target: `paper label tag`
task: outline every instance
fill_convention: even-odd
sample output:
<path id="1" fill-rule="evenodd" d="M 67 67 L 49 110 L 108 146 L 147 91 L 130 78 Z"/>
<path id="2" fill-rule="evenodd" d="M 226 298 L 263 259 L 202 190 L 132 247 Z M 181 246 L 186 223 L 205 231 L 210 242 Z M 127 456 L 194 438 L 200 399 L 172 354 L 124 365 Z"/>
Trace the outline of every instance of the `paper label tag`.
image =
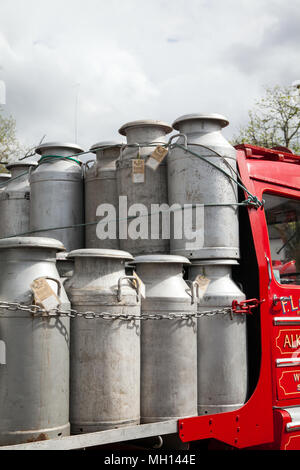
<path id="1" fill-rule="evenodd" d="M 198 275 L 195 280 L 195 282 L 197 285 L 198 286 L 197 291 L 197 295 L 199 299 L 202 299 L 207 289 L 210 282 L 210 279 L 209 279 L 202 275 Z"/>
<path id="2" fill-rule="evenodd" d="M 133 159 L 132 162 L 132 179 L 133 183 L 143 183 L 145 180 L 145 164 L 144 160 L 140 158 L 141 159 Z"/>
<path id="3" fill-rule="evenodd" d="M 168 149 L 164 147 L 160 146 L 157 146 L 153 152 L 149 157 L 146 163 L 147 166 L 153 170 L 156 170 L 162 161 L 163 161 L 166 156 L 168 152 Z"/>
<path id="4" fill-rule="evenodd" d="M 146 288 L 144 283 L 143 282 L 136 273 L 135 271 L 133 274 L 136 279 L 139 286 L 139 291 L 141 295 L 141 297 L 145 299 L 146 297 Z"/>
<path id="5" fill-rule="evenodd" d="M 43 308 L 47 311 L 54 309 L 56 309 L 61 302 L 53 290 L 50 286 L 45 278 L 41 278 L 36 280 L 31 284 L 31 288 L 34 295 L 34 300 L 35 304 Z"/>

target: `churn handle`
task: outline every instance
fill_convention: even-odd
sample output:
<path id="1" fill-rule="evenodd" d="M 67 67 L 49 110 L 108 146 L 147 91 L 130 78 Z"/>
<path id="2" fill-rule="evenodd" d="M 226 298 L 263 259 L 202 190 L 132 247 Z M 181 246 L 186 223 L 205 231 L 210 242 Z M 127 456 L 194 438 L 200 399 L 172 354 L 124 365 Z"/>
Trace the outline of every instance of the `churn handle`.
<path id="1" fill-rule="evenodd" d="M 137 278 L 134 276 L 123 276 L 119 278 L 118 283 L 118 290 L 117 297 L 119 302 L 121 301 L 122 295 L 121 289 L 122 285 L 121 284 L 123 280 L 127 279 L 136 281 L 136 287 L 134 284 L 134 288 L 135 288 L 137 292 L 137 297 L 139 301 L 140 290 L 139 289 L 139 284 Z"/>
<path id="2" fill-rule="evenodd" d="M 83 167 L 82 165 L 83 171 L 83 176 L 85 176 L 86 172 L 86 168 L 89 169 L 88 164 L 92 162 L 96 162 L 94 161 L 96 160 L 93 159 L 89 160 L 83 163 Z"/>
<path id="3" fill-rule="evenodd" d="M 195 302 L 195 298 L 197 297 L 198 299 L 199 295 L 199 286 L 197 282 L 193 281 L 186 280 L 185 282 L 189 285 L 190 285 L 191 297 L 191 304 L 194 304 Z"/>
<path id="4" fill-rule="evenodd" d="M 178 134 L 171 136 L 169 140 L 167 145 L 170 146 L 171 142 L 174 138 L 181 137 L 185 138 L 184 139 L 184 147 L 187 148 L 187 137 L 186 135 L 182 133 L 178 133 Z"/>

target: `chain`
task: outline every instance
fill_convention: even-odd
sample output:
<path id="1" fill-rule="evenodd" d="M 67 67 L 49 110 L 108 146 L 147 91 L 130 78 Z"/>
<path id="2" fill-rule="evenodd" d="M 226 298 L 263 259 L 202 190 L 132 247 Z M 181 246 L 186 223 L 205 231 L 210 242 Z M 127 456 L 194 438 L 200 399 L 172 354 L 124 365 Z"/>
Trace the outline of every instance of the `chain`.
<path id="1" fill-rule="evenodd" d="M 198 312 L 185 312 L 181 313 L 175 312 L 176 313 L 171 312 L 166 314 L 157 313 L 153 314 L 147 313 L 142 313 L 142 315 L 135 315 L 118 313 L 104 312 L 97 313 L 92 311 L 80 312 L 74 309 L 65 310 L 58 308 L 47 311 L 39 306 L 34 304 L 28 305 L 15 302 L 10 302 L 0 301 L 0 310 L 2 309 L 12 311 L 18 311 L 29 312 L 35 317 L 63 317 L 76 318 L 93 319 L 116 320 L 132 321 L 147 320 L 187 320 L 200 318 L 206 316 L 214 316 L 219 314 L 226 315 L 228 314 L 232 317 L 233 312 L 231 307 L 226 307 L 214 310 Z"/>

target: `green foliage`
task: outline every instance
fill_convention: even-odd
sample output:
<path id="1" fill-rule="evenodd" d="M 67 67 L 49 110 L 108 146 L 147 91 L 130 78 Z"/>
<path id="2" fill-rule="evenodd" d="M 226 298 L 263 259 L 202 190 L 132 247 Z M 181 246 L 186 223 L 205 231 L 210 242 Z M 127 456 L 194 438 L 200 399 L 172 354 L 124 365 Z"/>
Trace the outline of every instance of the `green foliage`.
<path id="1" fill-rule="evenodd" d="M 244 127 L 240 128 L 238 135 L 233 137 L 233 145 L 241 143 L 246 143 L 263 147 L 270 148 L 277 146 L 284 146 L 289 148 L 296 153 L 300 151 L 300 98 L 297 90 L 291 87 L 285 87 L 275 86 L 274 88 L 265 88 L 265 96 L 257 101 L 253 109 L 249 111 L 249 123 Z"/>
<path id="2" fill-rule="evenodd" d="M 19 143 L 16 137 L 16 123 L 12 116 L 6 117 L 3 115 L 3 111 L 0 107 L 0 172 L 5 170 L 4 166 L 1 163 L 3 163 L 18 159 L 23 153 Z"/>

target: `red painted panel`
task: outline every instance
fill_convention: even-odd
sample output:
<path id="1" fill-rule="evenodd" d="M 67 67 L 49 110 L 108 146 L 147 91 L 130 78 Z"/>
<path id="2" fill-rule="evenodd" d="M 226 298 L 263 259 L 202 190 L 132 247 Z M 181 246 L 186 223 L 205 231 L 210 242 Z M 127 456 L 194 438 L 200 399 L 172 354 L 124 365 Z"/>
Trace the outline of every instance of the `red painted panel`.
<path id="1" fill-rule="evenodd" d="M 300 367 L 290 367 L 288 368 L 277 368 L 276 374 L 277 388 L 277 395 L 279 400 L 290 399 L 300 399 Z"/>
<path id="2" fill-rule="evenodd" d="M 296 353 L 300 350 L 300 327 L 281 327 L 279 328 L 274 328 L 274 337 L 275 345 L 277 349 L 277 356 L 283 356 L 283 357 L 287 356 L 291 356 L 291 354 Z"/>

